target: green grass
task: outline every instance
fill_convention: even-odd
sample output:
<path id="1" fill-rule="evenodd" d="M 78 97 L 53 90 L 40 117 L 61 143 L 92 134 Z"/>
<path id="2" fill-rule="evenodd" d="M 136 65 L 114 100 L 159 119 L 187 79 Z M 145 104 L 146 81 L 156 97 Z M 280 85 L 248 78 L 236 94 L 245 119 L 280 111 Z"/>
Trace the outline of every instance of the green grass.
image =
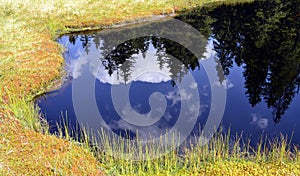
<path id="1" fill-rule="evenodd" d="M 53 40 L 59 35 L 73 31 L 94 29 L 98 29 L 120 22 L 133 20 L 142 17 L 148 17 L 152 15 L 171 13 L 176 10 L 187 9 L 213 2 L 218 0 L 146 0 L 142 1 L 126 0 L 90 0 L 86 1 L 80 0 L 71 1 L 55 0 L 51 1 L 43 0 L 0 0 L 0 133 L 0 173 L 4 175 L 99 175 L 105 171 L 110 175 L 174 175 L 220 175 L 224 174 L 231 175 L 299 175 L 299 152 L 297 148 L 291 154 L 288 142 L 283 138 L 269 142 L 271 147 L 266 148 L 265 141 L 261 142 L 255 150 L 247 145 L 242 148 L 237 144 L 238 140 L 233 143 L 229 141 L 229 135 L 218 135 L 207 145 L 203 147 L 196 145 L 189 149 L 175 150 L 161 157 L 151 160 L 147 158 L 157 154 L 157 149 L 154 144 L 146 147 L 146 160 L 140 161 L 131 161 L 115 158 L 105 154 L 105 151 L 118 150 L 122 153 L 124 148 L 112 148 L 107 135 L 103 132 L 104 146 L 97 148 L 90 147 L 88 141 L 79 143 L 70 138 L 59 137 L 48 134 L 47 124 L 41 122 L 39 113 L 32 101 L 34 97 L 54 87 L 59 87 L 60 83 L 59 79 L 64 73 L 63 69 L 64 62 L 61 54 L 64 49 Z M 132 155 L 140 154 L 142 150 L 140 146 L 130 149 Z M 227 0 L 226 3 L 237 3 L 237 0 Z M 122 141 L 113 141 L 123 146 Z"/>
<path id="2" fill-rule="evenodd" d="M 137 142 L 129 142 L 123 139 L 117 140 L 116 136 L 111 137 L 108 133 L 102 130 L 100 134 L 102 143 L 94 146 L 94 153 L 109 175 L 225 175 L 300 175 L 300 153 L 296 147 L 291 145 L 287 138 L 283 136 L 270 140 L 266 140 L 266 136 L 261 136 L 262 139 L 255 148 L 250 146 L 250 139 L 243 141 L 241 135 L 231 135 L 229 130 L 227 133 L 220 131 L 204 146 L 198 137 L 194 142 L 187 141 L 183 146 L 176 149 L 168 151 L 168 146 L 161 148 L 161 145 L 153 142 L 143 146 L 141 139 L 136 139 Z M 141 160 L 127 159 L 129 158 L 144 158 Z M 169 141 L 172 146 L 176 146 L 174 141 Z"/>

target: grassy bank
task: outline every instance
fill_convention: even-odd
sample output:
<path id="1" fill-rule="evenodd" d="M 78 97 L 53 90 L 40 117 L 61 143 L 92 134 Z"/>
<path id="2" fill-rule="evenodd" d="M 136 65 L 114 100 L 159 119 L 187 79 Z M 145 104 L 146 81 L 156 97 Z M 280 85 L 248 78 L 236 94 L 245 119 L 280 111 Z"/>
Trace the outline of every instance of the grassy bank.
<path id="1" fill-rule="evenodd" d="M 10 0 L 0 0 L 0 129 L 0 173 L 11 175 L 34 175 L 43 174 L 48 175 L 52 174 L 61 175 L 98 175 L 105 172 L 113 174 L 139 174 L 160 175 L 171 174 L 176 172 L 184 174 L 200 174 L 211 175 L 228 173 L 237 174 L 258 174 L 263 173 L 299 175 L 299 156 L 297 152 L 291 154 L 283 141 L 273 148 L 272 152 L 256 150 L 252 150 L 255 154 L 250 157 L 229 154 L 229 150 L 225 148 L 215 148 L 223 145 L 220 138 L 213 140 L 220 145 L 206 148 L 197 147 L 186 153 L 186 157 L 178 157 L 174 152 L 160 159 L 142 162 L 129 162 L 115 159 L 98 153 L 97 157 L 101 162 L 97 161 L 90 148 L 72 141 L 56 137 L 47 133 L 47 125 L 40 122 L 39 115 L 36 108 L 32 102 L 33 97 L 46 91 L 51 87 L 59 84 L 59 79 L 63 73 L 63 59 L 61 54 L 63 50 L 54 40 L 58 35 L 73 31 L 85 29 L 97 29 L 127 20 L 133 20 L 140 17 L 145 17 L 153 15 L 171 13 L 177 10 L 189 8 L 211 2 L 214 0 L 169 0 L 165 1 L 153 0 L 103 0 L 99 1 L 93 0 L 85 1 L 81 0 L 69 1 L 55 0 L 51 1 L 41 0 Z M 227 1 L 233 3 L 237 1 Z"/>
<path id="2" fill-rule="evenodd" d="M 256 147 L 249 146 L 250 140 L 244 138 L 240 135 L 232 135 L 229 130 L 227 133 L 221 132 L 217 133 L 206 145 L 200 145 L 203 143 L 197 139 L 187 147 L 182 147 L 162 155 L 161 150 L 157 151 L 157 144 L 153 143 L 149 143 L 143 149 L 139 140 L 136 148 L 134 144 L 125 149 L 123 145 L 111 145 L 106 138 L 108 138 L 106 132 L 102 133 L 104 144 L 99 146 L 96 156 L 101 162 L 109 175 L 213 175 L 254 175 L 258 176 L 265 175 L 300 175 L 300 153 L 297 148 L 290 145 L 286 137 L 282 136 L 271 140 L 264 140 L 264 135 Z M 144 161 L 133 161 L 120 158 L 123 153 L 133 156 L 144 158 Z M 107 151 L 112 151 L 116 156 L 105 155 L 103 152 L 110 153 Z M 117 141 L 122 144 L 126 142 L 123 141 Z M 117 143 L 114 140 L 113 144 Z"/>

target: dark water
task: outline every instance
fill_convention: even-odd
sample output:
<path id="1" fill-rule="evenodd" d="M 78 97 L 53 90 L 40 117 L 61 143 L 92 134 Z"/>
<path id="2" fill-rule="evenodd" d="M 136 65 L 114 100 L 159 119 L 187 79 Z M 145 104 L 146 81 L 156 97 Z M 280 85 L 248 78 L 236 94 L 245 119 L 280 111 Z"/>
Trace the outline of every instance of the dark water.
<path id="1" fill-rule="evenodd" d="M 289 136 L 293 133 L 292 144 L 300 144 L 300 97 L 299 93 L 300 79 L 300 6 L 299 1 L 257 1 L 253 3 L 231 6 L 206 7 L 183 13 L 176 18 L 192 26 L 200 32 L 204 40 L 198 50 L 203 56 L 199 59 L 190 50 L 179 43 L 162 37 L 158 34 L 154 33 L 148 36 L 142 36 L 125 41 L 117 46 L 112 45 L 117 39 L 119 34 L 131 35 L 138 30 L 151 29 L 151 24 L 115 30 L 106 30 L 96 33 L 81 33 L 62 36 L 57 41 L 65 46 L 67 50 L 64 54 L 68 76 L 62 88 L 37 99 L 37 103 L 51 126 L 51 132 L 57 131 L 56 124 L 66 117 L 70 128 L 75 128 L 77 120 L 74 110 L 72 94 L 72 87 L 75 81 L 81 79 L 86 71 L 95 78 L 94 89 L 82 88 L 82 105 L 88 120 L 94 115 L 89 104 L 84 97 L 89 96 L 89 91 L 94 91 L 97 108 L 103 119 L 106 127 L 118 134 L 128 134 L 132 137 L 136 136 L 136 129 L 141 136 L 164 134 L 167 129 L 171 129 L 176 123 L 182 107 L 182 100 L 191 100 L 193 95 L 183 91 L 178 87 L 189 73 L 196 81 L 188 87 L 198 90 L 200 106 L 189 105 L 197 116 L 196 123 L 193 127 L 192 135 L 199 134 L 199 126 L 204 126 L 210 111 L 220 111 L 211 107 L 212 95 L 211 86 L 225 87 L 227 96 L 225 109 L 221 124 L 223 130 L 231 129 L 231 134 L 243 132 L 244 136 L 250 136 L 253 142 L 258 141 L 262 134 L 267 134 L 271 138 L 277 136 L 281 133 Z M 140 126 L 137 121 L 130 123 L 120 117 L 136 113 L 144 115 L 151 111 L 151 106 L 158 108 L 155 115 L 161 114 L 160 118 L 149 124 Z M 215 63 L 212 68 L 218 73 L 218 80 L 211 85 L 201 61 L 206 59 L 213 59 Z M 155 91 L 165 98 L 165 103 L 155 101 L 152 105 L 149 99 Z M 121 101 L 116 107 L 113 101 L 112 94 L 115 86 Z M 195 37 L 186 32 L 184 36 L 186 41 L 193 41 Z M 79 62 L 80 58 L 86 58 L 90 63 Z M 127 95 L 129 103 L 123 99 L 122 94 Z M 92 127 L 98 120 L 90 120 Z M 165 104 L 166 110 L 162 113 L 159 108 L 163 108 Z M 169 31 L 163 27 L 159 30 Z M 176 58 L 179 62 L 175 62 L 172 57 Z M 164 22 L 160 22 L 160 26 L 163 26 Z"/>

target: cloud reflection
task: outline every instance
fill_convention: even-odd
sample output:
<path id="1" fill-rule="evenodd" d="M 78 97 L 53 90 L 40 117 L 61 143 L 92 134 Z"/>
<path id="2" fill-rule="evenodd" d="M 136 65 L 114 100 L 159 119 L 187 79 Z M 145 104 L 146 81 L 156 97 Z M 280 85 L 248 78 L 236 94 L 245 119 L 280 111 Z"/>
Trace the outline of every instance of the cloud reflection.
<path id="1" fill-rule="evenodd" d="M 252 119 L 250 123 L 253 125 L 255 125 L 261 129 L 263 129 L 267 128 L 268 124 L 269 124 L 269 120 L 266 118 L 262 118 L 260 115 L 252 113 L 251 115 Z"/>

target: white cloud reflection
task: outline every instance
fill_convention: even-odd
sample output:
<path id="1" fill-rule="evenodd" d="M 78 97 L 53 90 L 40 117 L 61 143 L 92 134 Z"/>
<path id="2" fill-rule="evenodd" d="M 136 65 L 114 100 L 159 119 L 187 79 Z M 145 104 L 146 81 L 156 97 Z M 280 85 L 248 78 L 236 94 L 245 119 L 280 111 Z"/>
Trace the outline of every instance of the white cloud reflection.
<path id="1" fill-rule="evenodd" d="M 197 89 L 198 85 L 196 82 L 192 82 L 190 85 L 190 88 L 193 89 Z"/>
<path id="2" fill-rule="evenodd" d="M 89 53 L 87 54 L 81 49 L 77 49 L 76 54 L 76 58 L 78 54 L 78 59 L 71 59 L 66 61 L 66 69 L 71 77 L 77 78 L 86 72 L 91 72 L 99 81 L 103 83 L 107 83 L 112 85 L 123 84 L 125 83 L 124 77 L 117 71 L 115 71 L 109 76 L 108 71 L 102 63 L 100 58 L 104 58 L 97 48 L 91 44 Z M 147 51 L 143 57 L 143 53 L 136 54 L 132 55 L 133 63 L 130 69 L 131 72 L 126 84 L 128 84 L 133 81 L 139 81 L 153 83 L 157 83 L 170 81 L 171 77 L 170 68 L 167 67 L 167 64 L 164 64 L 161 68 L 157 59 L 156 50 L 150 45 L 151 50 Z M 206 51 L 207 52 L 203 53 L 204 59 L 208 59 L 215 56 L 215 52 L 211 41 L 209 41 L 206 47 Z M 197 83 L 190 84 L 190 88 L 195 89 L 198 87 Z M 229 83 L 229 88 L 233 87 L 233 85 Z M 166 57 L 172 57 L 171 55 Z M 100 43 L 102 44 L 102 40 Z"/>
<path id="3" fill-rule="evenodd" d="M 227 89 L 230 89 L 234 87 L 233 83 L 231 82 L 232 81 L 227 78 L 225 81 L 221 82 L 217 81 L 213 83 L 215 85 L 213 86 L 223 87 Z"/>
<path id="4" fill-rule="evenodd" d="M 170 106 L 173 106 L 180 102 L 182 100 L 189 100 L 191 99 L 193 95 L 188 93 L 185 89 L 175 89 L 174 91 L 168 92 L 169 93 L 164 96 L 167 98 L 167 99 L 172 101 L 172 105 Z"/>
<path id="5" fill-rule="evenodd" d="M 161 69 L 159 68 L 159 64 L 157 60 L 157 57 L 154 52 L 148 52 L 147 51 L 145 59 L 142 54 L 136 54 L 131 57 L 134 58 L 135 62 L 134 63 L 130 69 L 131 71 L 130 75 L 129 80 L 125 80 L 127 84 L 133 81 L 140 81 L 152 83 L 156 83 L 165 82 L 171 80 L 170 73 L 170 69 L 166 67 L 164 67 Z M 97 78 L 99 80 L 104 83 L 114 84 L 118 84 L 125 83 L 124 77 L 123 77 L 116 71 L 114 71 L 111 76 L 107 72 L 107 71 L 103 65 L 99 65 L 99 72 L 94 74 Z"/>
<path id="6" fill-rule="evenodd" d="M 102 63 L 100 58 L 104 58 L 97 48 L 93 45 L 90 46 L 90 51 L 87 55 L 82 49 L 78 48 L 74 53 L 76 53 L 75 58 L 77 59 L 72 59 L 66 60 L 66 65 L 65 69 L 67 70 L 69 76 L 73 77 L 75 79 L 79 77 L 83 74 L 90 72 L 94 76 L 102 83 L 108 83 L 113 85 L 120 84 L 124 84 L 125 82 L 124 77 L 119 74 L 118 71 L 114 71 L 111 76 L 108 73 L 108 71 Z M 165 82 L 171 80 L 170 74 L 170 68 L 166 67 L 166 63 L 161 69 L 157 59 L 155 51 L 149 51 L 145 53 L 145 58 L 142 53 L 132 55 L 132 59 L 134 62 L 130 69 L 131 71 L 130 75 L 129 80 L 126 80 L 127 85 L 128 84 L 133 81 L 140 81 L 152 83 L 156 83 Z M 126 65 L 126 61 L 123 65 L 124 66 Z"/>
<path id="7" fill-rule="evenodd" d="M 267 118 L 263 118 L 259 115 L 254 113 L 251 114 L 252 119 L 250 123 L 253 125 L 255 125 L 261 129 L 263 129 L 267 128 L 267 127 L 269 123 L 269 122 Z"/>

